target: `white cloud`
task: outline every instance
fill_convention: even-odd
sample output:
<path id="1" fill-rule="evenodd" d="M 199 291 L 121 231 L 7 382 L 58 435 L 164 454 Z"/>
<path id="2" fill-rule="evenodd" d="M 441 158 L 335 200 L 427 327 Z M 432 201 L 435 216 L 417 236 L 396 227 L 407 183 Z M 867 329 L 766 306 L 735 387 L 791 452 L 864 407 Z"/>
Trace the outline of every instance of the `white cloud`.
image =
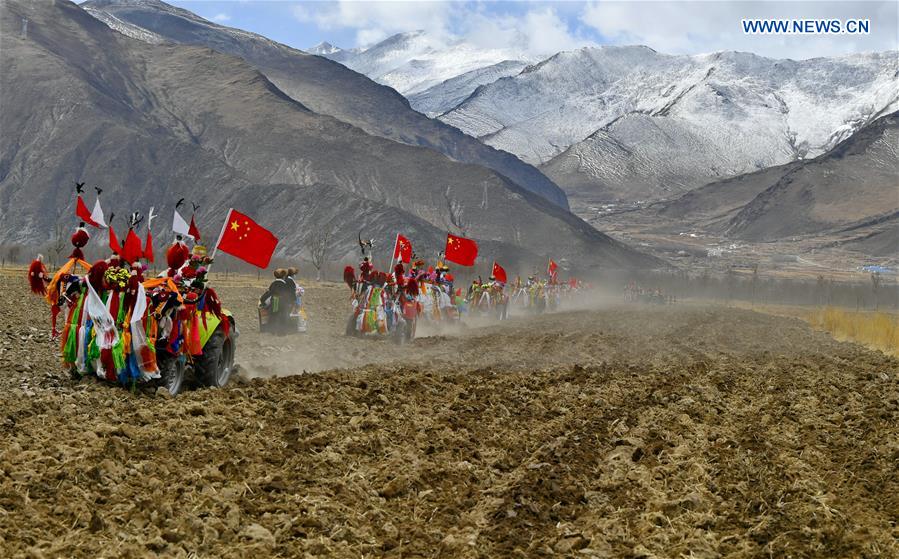
<path id="1" fill-rule="evenodd" d="M 231 20 L 231 16 L 226 13 L 218 13 L 211 18 L 212 21 L 221 22 L 226 22 L 230 20 Z"/>
<path id="2" fill-rule="evenodd" d="M 294 16 L 301 21 L 313 23 L 323 30 L 333 30 L 343 28 L 355 29 L 358 45 L 366 45 L 376 42 L 396 33 L 418 30 L 425 30 L 435 38 L 449 37 L 449 12 L 452 6 L 448 2 L 428 1 L 403 1 L 395 2 L 375 1 L 341 0 L 333 2 L 311 2 L 298 5 L 293 8 Z"/>
<path id="3" fill-rule="evenodd" d="M 856 2 L 808 1 L 774 2 L 676 0 L 660 1 L 589 0 L 585 2 L 549 2 L 504 4 L 488 2 L 357 0 L 331 0 L 322 2 L 301 2 L 293 6 L 294 17 L 326 31 L 349 30 L 355 32 L 356 46 L 368 46 L 396 33 L 423 29 L 436 46 L 461 38 L 482 48 L 514 48 L 534 55 L 549 54 L 599 43 L 626 44 L 645 44 L 665 54 L 698 53 L 722 50 L 740 50 L 781 58 L 801 58 L 897 48 L 897 3 L 893 1 L 862 1 Z M 832 18 L 869 18 L 873 25 L 869 36 L 809 36 L 744 35 L 740 26 L 743 18 Z"/>
<path id="4" fill-rule="evenodd" d="M 339 0 L 330 2 L 309 2 L 296 5 L 293 9 L 294 16 L 300 21 L 311 23 L 324 30 L 355 29 L 357 46 L 368 46 L 393 34 L 423 29 L 431 40 L 444 44 L 457 39 L 463 39 L 482 48 L 515 48 L 534 54 L 550 54 L 563 50 L 577 48 L 591 42 L 571 34 L 567 24 L 552 7 L 541 4 L 517 14 L 500 14 L 491 6 L 480 3 L 433 1 L 379 1 Z"/>
<path id="5" fill-rule="evenodd" d="M 463 13 L 457 13 L 459 33 L 468 42 L 483 48 L 513 48 L 535 55 L 544 55 L 553 54 L 561 50 L 570 50 L 594 43 L 590 40 L 571 33 L 566 22 L 552 8 L 543 6 L 527 11 L 522 14 L 499 16 L 479 10 L 468 10 Z"/>
<path id="6" fill-rule="evenodd" d="M 852 52 L 897 49 L 897 4 L 893 2 L 692 2 L 593 1 L 585 6 L 582 16 L 583 23 L 597 30 L 609 41 L 615 44 L 644 44 L 664 53 L 693 53 L 723 50 L 742 50 L 773 57 L 798 59 L 843 54 Z M 867 18 L 871 20 L 872 30 L 869 35 L 747 35 L 742 32 L 741 20 L 752 18 L 782 18 L 793 19 L 836 18 L 844 20 L 850 18 Z"/>

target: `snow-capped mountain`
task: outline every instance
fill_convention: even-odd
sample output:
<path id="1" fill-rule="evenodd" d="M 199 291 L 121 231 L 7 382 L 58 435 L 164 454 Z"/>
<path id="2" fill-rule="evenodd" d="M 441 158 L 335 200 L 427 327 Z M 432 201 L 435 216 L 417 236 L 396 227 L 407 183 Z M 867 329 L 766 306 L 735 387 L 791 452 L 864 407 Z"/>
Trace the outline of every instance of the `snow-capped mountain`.
<path id="1" fill-rule="evenodd" d="M 358 54 L 362 50 L 357 48 L 351 49 L 343 49 L 333 45 L 325 41 L 323 41 L 313 47 L 305 50 L 307 53 L 320 56 L 339 62 L 341 62 Z"/>
<path id="2" fill-rule="evenodd" d="M 543 58 L 512 48 L 481 48 L 460 39 L 445 40 L 422 31 L 414 31 L 394 35 L 351 56 L 344 55 L 347 51 L 328 45 L 335 52 L 316 52 L 327 50 L 318 45 L 306 51 L 336 60 L 348 67 L 398 91 L 409 97 L 457 77 L 503 63 L 513 62 L 513 66 L 507 64 L 493 73 L 494 79 L 511 74 L 514 67 L 520 69 Z M 476 79 L 472 80 L 470 75 L 467 81 L 457 82 L 456 87 L 463 83 L 470 85 L 465 97 L 479 85 L 490 82 Z"/>
<path id="3" fill-rule="evenodd" d="M 517 154 L 525 161 L 542 165 L 550 177 L 570 192 L 591 191 L 594 197 L 662 197 L 717 179 L 821 154 L 873 119 L 899 107 L 899 86 L 896 51 L 800 61 L 770 59 L 746 53 L 728 52 L 689 56 L 668 56 L 640 46 L 587 48 L 558 54 L 511 77 L 506 77 L 484 86 L 440 119 L 498 148 Z"/>
<path id="4" fill-rule="evenodd" d="M 529 65 L 525 62 L 517 60 L 508 60 L 489 66 L 475 69 L 437 84 L 422 91 L 409 95 L 408 99 L 412 107 L 418 111 L 432 117 L 438 116 L 454 108 L 461 103 L 475 91 L 479 86 L 491 83 L 501 78 L 516 75 Z"/>

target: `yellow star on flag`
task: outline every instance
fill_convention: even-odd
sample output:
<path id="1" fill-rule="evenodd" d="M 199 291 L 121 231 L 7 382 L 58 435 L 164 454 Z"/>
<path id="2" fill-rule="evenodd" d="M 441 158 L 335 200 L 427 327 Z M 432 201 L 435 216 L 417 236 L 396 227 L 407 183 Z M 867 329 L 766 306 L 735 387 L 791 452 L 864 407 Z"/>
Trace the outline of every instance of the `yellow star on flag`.
<path id="1" fill-rule="evenodd" d="M 232 222 L 231 222 L 230 226 L 233 231 L 237 231 L 239 227 L 239 225 L 237 221 L 236 220 Z"/>

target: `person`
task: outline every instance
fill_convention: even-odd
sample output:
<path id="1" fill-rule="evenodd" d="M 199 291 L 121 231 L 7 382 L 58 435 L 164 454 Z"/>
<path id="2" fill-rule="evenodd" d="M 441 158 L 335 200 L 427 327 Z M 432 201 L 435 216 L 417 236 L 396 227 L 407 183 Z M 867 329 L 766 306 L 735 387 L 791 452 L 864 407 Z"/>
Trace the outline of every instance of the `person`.
<path id="1" fill-rule="evenodd" d="M 287 270 L 278 267 L 273 273 L 275 278 L 266 291 L 260 298 L 260 307 L 268 312 L 268 322 L 264 330 L 281 335 L 288 333 L 290 329 L 290 315 L 295 297 L 295 293 L 288 284 L 286 280 Z"/>
<path id="2" fill-rule="evenodd" d="M 302 299 L 304 292 L 304 288 L 298 285 L 295 278 L 298 273 L 298 268 L 289 266 L 285 280 L 288 285 L 294 292 L 294 303 L 291 315 L 292 319 L 296 320 L 298 332 L 306 332 L 307 328 L 306 315 Z"/>

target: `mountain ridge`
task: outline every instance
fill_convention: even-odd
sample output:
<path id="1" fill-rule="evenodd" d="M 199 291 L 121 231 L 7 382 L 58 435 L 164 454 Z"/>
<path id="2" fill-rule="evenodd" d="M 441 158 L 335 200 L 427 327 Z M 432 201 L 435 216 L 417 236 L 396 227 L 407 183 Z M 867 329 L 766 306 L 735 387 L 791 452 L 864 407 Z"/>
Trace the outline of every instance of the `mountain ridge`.
<path id="1" fill-rule="evenodd" d="M 433 149 L 457 161 L 485 166 L 505 176 L 517 184 L 567 209 L 568 203 L 564 192 L 537 169 L 520 161 L 517 157 L 483 144 L 452 127 L 414 111 L 405 97 L 388 87 L 378 84 L 334 61 L 291 48 L 256 34 L 210 22 L 188 11 L 155 0 L 151 3 L 141 0 L 90 0 L 81 6 L 97 18 L 110 16 L 172 42 L 199 45 L 242 58 L 259 70 L 280 89 L 315 112 L 333 117 L 358 127 L 368 133 L 409 145 Z"/>
<path id="2" fill-rule="evenodd" d="M 488 143 L 536 164 L 570 194 L 588 194 L 592 199 L 629 200 L 665 198 L 719 179 L 820 154 L 880 115 L 899 108 L 896 52 L 888 52 L 801 61 L 775 60 L 748 53 L 729 51 L 700 55 L 663 55 L 645 47 L 613 47 L 585 48 L 557 54 L 512 76 L 479 87 L 470 97 L 439 118 Z M 640 161 L 629 161 L 633 152 L 640 155 Z"/>
<path id="3" fill-rule="evenodd" d="M 241 59 L 203 47 L 174 44 L 153 45 L 119 34 L 72 3 L 37 4 L 3 0 L 0 12 L 0 68 L 8 78 L 0 87 L 4 104 L 0 124 L 6 132 L 0 139 L 0 236 L 6 242 L 40 243 L 52 236 L 58 217 L 71 211 L 71 181 L 80 180 L 103 187 L 106 210 L 157 208 L 186 195 L 201 202 L 200 219 L 215 224 L 236 200 L 254 204 L 247 208 L 283 238 L 280 255 L 293 257 L 302 253 L 311 233 L 333 220 L 341 226 L 334 240 L 335 259 L 352 255 L 358 225 L 372 229 L 383 247 L 398 230 L 429 239 L 447 231 L 463 231 L 509 257 L 539 257 L 552 252 L 587 265 L 659 265 L 654 261 L 604 236 L 564 210 L 484 167 L 454 162 L 432 150 L 405 145 L 367 134 L 351 125 L 310 111 Z M 29 20 L 27 36 L 20 33 L 22 17 Z M 419 184 L 419 176 L 431 176 L 436 184 Z M 325 212 L 318 200 L 333 200 Z M 275 200 L 263 208 L 264 199 Z"/>

